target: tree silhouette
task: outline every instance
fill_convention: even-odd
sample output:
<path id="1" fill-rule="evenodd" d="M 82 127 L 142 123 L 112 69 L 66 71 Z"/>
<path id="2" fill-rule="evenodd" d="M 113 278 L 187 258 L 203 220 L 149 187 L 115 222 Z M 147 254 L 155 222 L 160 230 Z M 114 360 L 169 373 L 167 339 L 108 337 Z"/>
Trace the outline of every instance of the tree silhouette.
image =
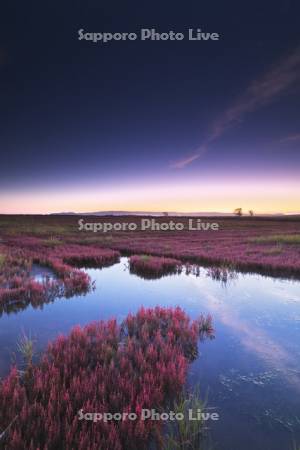
<path id="1" fill-rule="evenodd" d="M 238 209 L 237 207 L 234 211 L 234 214 L 238 216 L 242 216 L 243 214 L 242 208 L 240 206 Z"/>

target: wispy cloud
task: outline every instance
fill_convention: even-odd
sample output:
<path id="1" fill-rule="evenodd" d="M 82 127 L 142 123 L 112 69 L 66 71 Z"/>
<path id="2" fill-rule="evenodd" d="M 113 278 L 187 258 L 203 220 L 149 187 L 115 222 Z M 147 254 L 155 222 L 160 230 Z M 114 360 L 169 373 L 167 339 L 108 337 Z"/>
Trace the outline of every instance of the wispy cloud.
<path id="1" fill-rule="evenodd" d="M 251 83 L 242 96 L 238 98 L 234 104 L 226 110 L 220 119 L 216 121 L 212 132 L 208 138 L 209 143 L 220 136 L 230 127 L 242 119 L 245 114 L 252 112 L 270 103 L 283 93 L 295 82 L 300 79 L 300 48 L 298 47 L 293 53 L 277 62 L 277 64 L 260 78 Z"/>
<path id="2" fill-rule="evenodd" d="M 280 143 L 282 143 L 295 142 L 300 141 L 300 133 L 296 134 L 292 134 L 288 136 L 287 136 L 284 138 L 280 139 Z"/>
<path id="3" fill-rule="evenodd" d="M 172 163 L 171 163 L 170 167 L 174 169 L 182 169 L 184 168 L 196 160 L 206 152 L 206 148 L 207 147 L 203 146 L 198 150 L 196 150 L 193 154 L 189 155 L 186 156 Z"/>
<path id="4" fill-rule="evenodd" d="M 200 148 L 207 150 L 208 145 L 220 137 L 230 128 L 242 120 L 245 115 L 255 111 L 267 105 L 284 93 L 296 82 L 300 79 L 300 47 L 298 47 L 289 55 L 276 62 L 278 63 L 259 78 L 251 83 L 246 89 L 244 93 L 226 110 L 222 114 L 213 125 L 211 131 Z M 199 158 L 204 153 L 196 151 L 193 155 L 179 160 L 170 166 L 177 169 L 182 169 Z"/>

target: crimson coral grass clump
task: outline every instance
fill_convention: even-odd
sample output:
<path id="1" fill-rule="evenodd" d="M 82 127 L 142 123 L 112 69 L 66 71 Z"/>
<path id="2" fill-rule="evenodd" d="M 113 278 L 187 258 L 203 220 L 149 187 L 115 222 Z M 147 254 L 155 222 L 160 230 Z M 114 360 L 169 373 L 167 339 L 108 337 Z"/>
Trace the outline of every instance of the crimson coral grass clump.
<path id="1" fill-rule="evenodd" d="M 91 281 L 89 276 L 85 273 L 62 263 L 58 260 L 49 258 L 44 260 L 31 256 L 26 258 L 23 256 L 24 252 L 19 252 L 22 256 L 15 254 L 10 254 L 6 256 L 5 263 L 0 276 L 0 307 L 6 309 L 12 304 L 21 303 L 25 305 L 29 304 L 36 306 L 52 301 L 57 297 L 69 297 L 73 295 L 86 293 L 91 287 Z M 55 279 L 45 278 L 41 283 L 35 280 L 31 275 L 32 262 L 37 262 L 52 268 L 57 278 Z"/>
<path id="2" fill-rule="evenodd" d="M 85 294 L 92 288 L 92 283 L 88 274 L 78 268 L 81 267 L 105 267 L 119 261 L 120 253 L 115 250 L 87 247 L 76 245 L 49 247 L 47 246 L 43 247 L 43 241 L 33 238 L 24 238 L 23 249 L 12 249 L 6 250 L 6 254 L 1 254 L 0 265 L 0 310 L 9 310 L 11 306 L 22 303 L 24 305 L 30 304 L 37 306 L 52 301 L 58 297 L 68 297 Z M 33 263 L 48 267 L 53 270 L 56 277 L 55 279 L 46 279 L 41 283 L 35 280 L 31 275 L 31 269 Z"/>
<path id="3" fill-rule="evenodd" d="M 182 265 L 181 261 L 177 259 L 145 255 L 132 255 L 129 259 L 130 272 L 139 275 L 144 278 L 157 278 L 174 273 L 180 273 L 182 269 Z"/>
<path id="4" fill-rule="evenodd" d="M 120 253 L 115 250 L 105 249 L 101 249 L 89 247 L 84 248 L 84 250 L 81 246 L 77 246 L 74 248 L 63 253 L 62 256 L 64 262 L 73 266 L 78 267 L 92 268 L 103 267 L 109 266 L 116 263 L 120 261 Z"/>
<path id="5" fill-rule="evenodd" d="M 127 255 L 145 254 L 159 257 L 174 258 L 188 264 L 200 264 L 207 267 L 215 266 L 234 266 L 236 270 L 249 273 L 254 272 L 270 276 L 300 279 L 300 259 L 299 255 L 300 229 L 300 221 L 298 216 L 269 217 L 222 217 L 214 218 L 219 224 L 219 231 L 194 231 L 189 229 L 189 222 L 192 218 L 181 216 L 180 220 L 184 225 L 184 230 L 179 232 L 169 231 L 157 231 L 115 232 L 108 235 L 96 235 L 91 231 L 83 235 L 78 232 L 77 218 L 69 216 L 37 216 L 29 217 L 5 216 L 0 219 L 1 238 L 0 243 L 0 254 L 5 253 L 8 247 L 31 250 L 36 252 L 48 254 L 50 250 L 56 251 L 57 255 L 70 244 L 81 244 L 85 247 L 92 246 L 117 250 Z M 139 225 L 141 219 L 137 216 L 129 219 Z M 110 221 L 114 223 L 120 221 L 119 217 L 110 216 Z M 156 222 L 162 223 L 166 221 L 166 217 L 157 217 Z M 168 220 L 175 221 L 179 218 L 169 216 Z M 98 217 L 97 221 L 103 222 L 108 219 Z M 213 219 L 206 217 L 208 223 Z"/>
<path id="6" fill-rule="evenodd" d="M 23 300 L 26 301 L 39 302 L 44 295 L 45 288 L 39 283 L 35 282 L 30 276 L 30 273 L 32 261 L 26 255 L 24 251 L 19 251 L 12 253 L 7 253 L 1 268 L 0 277 L 0 305 L 4 304 L 11 301 L 19 301 Z"/>
<path id="7" fill-rule="evenodd" d="M 59 337 L 48 347 L 39 364 L 29 366 L 22 377 L 15 366 L 7 378 L 0 383 L 0 430 L 7 430 L 1 442 L 6 450 L 64 449 L 93 450 L 105 449 L 123 450 L 143 450 L 154 444 L 156 449 L 162 440 L 162 421 L 142 420 L 142 409 L 155 409 L 162 412 L 170 400 L 174 401 L 181 393 L 185 382 L 188 364 L 195 356 L 199 337 L 203 333 L 211 337 L 212 331 L 210 318 L 191 321 L 180 308 L 168 309 L 158 307 L 154 309 L 141 309 L 135 316 L 131 315 L 119 326 L 115 320 L 93 323 L 83 328 L 76 326 L 68 337 Z M 83 420 L 82 415 L 88 413 L 105 413 L 124 413 L 125 420 L 97 421 Z M 137 420 L 126 419 L 126 413 L 135 413 Z"/>

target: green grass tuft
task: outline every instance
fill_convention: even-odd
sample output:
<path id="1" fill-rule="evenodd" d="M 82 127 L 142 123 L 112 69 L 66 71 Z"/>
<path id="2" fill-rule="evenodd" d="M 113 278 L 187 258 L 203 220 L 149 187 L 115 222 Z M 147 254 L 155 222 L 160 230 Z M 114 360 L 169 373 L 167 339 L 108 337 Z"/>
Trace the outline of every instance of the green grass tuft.
<path id="1" fill-rule="evenodd" d="M 276 255 L 281 254 L 283 249 L 282 246 L 283 245 L 275 245 L 277 246 L 266 249 L 263 253 L 265 255 Z"/>
<path id="2" fill-rule="evenodd" d="M 17 348 L 23 358 L 25 366 L 30 366 L 32 363 L 33 358 L 35 354 L 35 342 L 31 337 L 26 335 L 24 331 L 17 343 Z"/>
<path id="3" fill-rule="evenodd" d="M 149 255 L 141 255 L 141 260 L 145 262 L 148 261 L 149 261 L 150 257 Z"/>
<path id="4" fill-rule="evenodd" d="M 6 258 L 6 256 L 2 254 L 0 254 L 0 267 L 1 269 L 4 265 Z"/>
<path id="5" fill-rule="evenodd" d="M 204 412 L 206 408 L 206 401 L 201 400 L 199 393 L 199 389 L 197 387 L 190 393 L 183 393 L 180 399 L 174 404 L 173 410 L 176 414 L 181 413 L 185 419 L 176 421 L 168 427 L 167 433 L 166 433 L 163 445 L 163 450 L 204 450 L 207 446 L 205 441 L 206 433 L 206 425 L 204 420 L 190 420 L 189 414 L 192 410 L 193 417 L 200 411 Z"/>
<path id="6" fill-rule="evenodd" d="M 293 235 L 281 235 L 261 236 L 249 239 L 250 242 L 258 243 L 258 244 L 262 243 L 266 243 L 287 244 L 300 244 L 300 234 L 297 234 Z"/>

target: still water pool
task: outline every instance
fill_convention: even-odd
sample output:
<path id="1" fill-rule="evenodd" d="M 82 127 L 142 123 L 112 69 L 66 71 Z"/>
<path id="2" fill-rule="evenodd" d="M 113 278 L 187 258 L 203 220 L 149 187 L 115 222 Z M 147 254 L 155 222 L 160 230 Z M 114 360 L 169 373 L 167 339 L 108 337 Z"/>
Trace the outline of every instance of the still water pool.
<path id="1" fill-rule="evenodd" d="M 258 275 L 237 274 L 225 283 L 208 276 L 207 269 L 200 267 L 200 276 L 182 274 L 167 276 L 157 280 L 145 280 L 129 272 L 126 258 L 122 258 L 120 262 L 108 268 L 86 270 L 95 282 L 95 290 L 84 296 L 58 300 L 37 310 L 30 306 L 25 309 L 8 314 L 3 312 L 0 321 L 0 376 L 5 376 L 16 353 L 17 340 L 23 332 L 35 339 L 39 352 L 51 340 L 61 333 L 66 334 L 76 324 L 84 325 L 92 321 L 116 317 L 120 322 L 130 312 L 136 312 L 142 305 L 146 307 L 161 306 L 179 306 L 193 318 L 204 312 L 212 315 L 216 336 L 214 340 L 200 343 L 198 359 L 190 366 L 188 385 L 199 385 L 203 397 L 208 396 L 208 406 L 215 407 L 220 417 L 218 421 L 209 423 L 211 439 L 215 450 L 293 450 L 293 442 L 300 444 L 300 282 L 275 279 Z M 39 281 L 50 273 L 35 267 L 33 274 Z"/>

